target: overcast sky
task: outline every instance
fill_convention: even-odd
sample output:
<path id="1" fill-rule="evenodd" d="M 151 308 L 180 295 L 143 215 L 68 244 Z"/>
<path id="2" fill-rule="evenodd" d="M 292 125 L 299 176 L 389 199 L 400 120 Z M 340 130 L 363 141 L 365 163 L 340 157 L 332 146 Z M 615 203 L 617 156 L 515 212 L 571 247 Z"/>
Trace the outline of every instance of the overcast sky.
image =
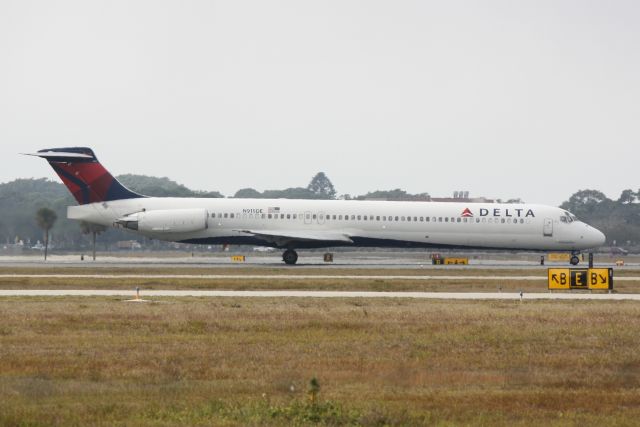
<path id="1" fill-rule="evenodd" d="M 17 154 L 61 146 L 90 146 L 112 174 L 133 173 L 168 177 L 197 190 L 217 190 L 232 196 L 239 188 L 274 189 L 306 185 L 317 171 L 326 171 L 339 193 L 362 194 L 370 190 L 398 188 L 448 197 L 455 189 L 496 198 L 522 197 L 525 201 L 558 205 L 578 189 L 595 188 L 616 199 L 624 188 L 640 189 L 640 1 L 347 1 L 54 1 L 0 1 L 0 183 L 23 177 L 57 177 L 44 161 Z"/>

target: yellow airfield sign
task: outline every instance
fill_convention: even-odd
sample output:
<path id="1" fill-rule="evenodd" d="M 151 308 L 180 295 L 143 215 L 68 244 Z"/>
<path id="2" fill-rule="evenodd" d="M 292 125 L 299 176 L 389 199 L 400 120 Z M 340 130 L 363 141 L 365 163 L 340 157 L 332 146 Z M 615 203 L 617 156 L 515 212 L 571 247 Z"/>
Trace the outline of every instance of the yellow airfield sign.
<path id="1" fill-rule="evenodd" d="M 593 268 L 589 270 L 589 275 L 588 279 L 589 283 L 589 289 L 602 289 L 606 290 L 613 289 L 613 268 Z"/>
<path id="2" fill-rule="evenodd" d="M 548 286 L 549 290 L 585 289 L 593 290 L 608 290 L 613 289 L 613 268 L 550 268 L 548 271 Z"/>
<path id="3" fill-rule="evenodd" d="M 444 264 L 451 265 L 456 265 L 460 264 L 464 265 L 468 265 L 468 258 L 445 258 L 444 260 Z"/>
<path id="4" fill-rule="evenodd" d="M 548 285 L 549 289 L 571 289 L 570 282 L 570 268 L 549 268 L 548 271 Z"/>
<path id="5" fill-rule="evenodd" d="M 571 254 L 569 253 L 549 253 L 548 255 L 548 259 L 549 261 L 558 262 L 564 262 L 564 261 L 568 262 L 571 258 Z"/>

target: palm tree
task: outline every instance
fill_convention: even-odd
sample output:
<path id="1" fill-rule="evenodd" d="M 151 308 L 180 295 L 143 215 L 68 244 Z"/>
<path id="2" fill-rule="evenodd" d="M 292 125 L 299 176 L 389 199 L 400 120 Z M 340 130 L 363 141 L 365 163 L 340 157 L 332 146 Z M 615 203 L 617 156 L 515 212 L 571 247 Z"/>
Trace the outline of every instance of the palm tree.
<path id="1" fill-rule="evenodd" d="M 93 259 L 95 262 L 96 256 L 96 236 L 107 230 L 107 227 L 103 225 L 81 221 L 80 224 L 82 234 L 92 234 L 92 245 Z"/>
<path id="2" fill-rule="evenodd" d="M 45 246 L 44 259 L 47 259 L 49 239 L 49 232 L 55 223 L 57 219 L 57 214 L 52 210 L 48 208 L 42 208 L 37 211 L 36 216 L 36 220 L 39 227 L 44 230 L 45 236 Z"/>

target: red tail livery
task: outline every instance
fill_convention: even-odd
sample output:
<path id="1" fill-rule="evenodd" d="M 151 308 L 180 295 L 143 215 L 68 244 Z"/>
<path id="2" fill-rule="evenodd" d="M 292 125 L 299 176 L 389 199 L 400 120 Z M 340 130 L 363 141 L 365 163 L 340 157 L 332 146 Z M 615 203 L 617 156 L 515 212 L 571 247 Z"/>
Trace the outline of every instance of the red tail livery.
<path id="1" fill-rule="evenodd" d="M 79 204 L 83 204 L 145 197 L 128 189 L 115 179 L 100 163 L 91 149 L 84 147 L 72 147 L 67 148 L 43 149 L 32 155 L 45 158 L 73 195 Z"/>

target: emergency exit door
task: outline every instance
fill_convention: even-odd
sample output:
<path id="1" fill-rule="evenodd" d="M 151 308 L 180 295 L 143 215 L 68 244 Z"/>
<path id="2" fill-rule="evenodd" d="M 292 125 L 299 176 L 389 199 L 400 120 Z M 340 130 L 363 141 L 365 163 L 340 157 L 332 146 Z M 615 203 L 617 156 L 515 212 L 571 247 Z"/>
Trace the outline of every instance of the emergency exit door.
<path id="1" fill-rule="evenodd" d="M 544 219 L 543 228 L 543 235 L 549 237 L 553 235 L 553 220 L 550 218 L 546 218 Z"/>

